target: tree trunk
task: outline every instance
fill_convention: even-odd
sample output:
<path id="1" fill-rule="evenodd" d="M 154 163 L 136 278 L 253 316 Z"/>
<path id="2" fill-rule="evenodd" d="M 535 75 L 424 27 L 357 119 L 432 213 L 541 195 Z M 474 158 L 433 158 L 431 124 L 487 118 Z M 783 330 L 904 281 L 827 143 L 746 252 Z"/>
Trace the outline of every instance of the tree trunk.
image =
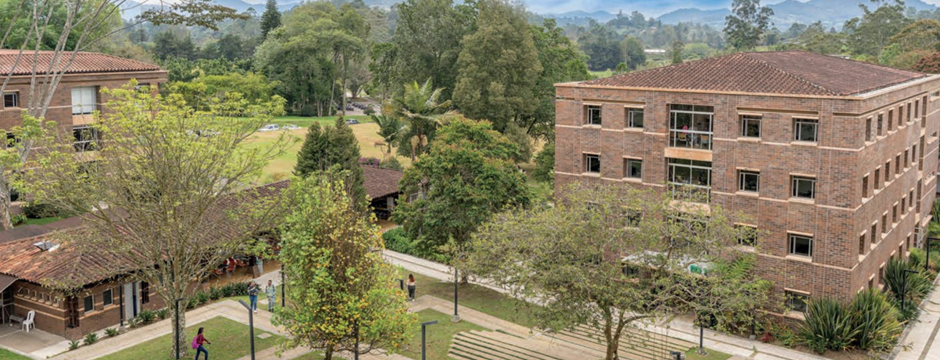
<path id="1" fill-rule="evenodd" d="M 328 345 L 324 351 L 324 360 L 332 360 L 333 352 L 334 352 L 333 347 L 332 345 Z"/>
<path id="2" fill-rule="evenodd" d="M 179 318 L 179 326 L 177 329 L 177 318 L 176 320 L 177 311 L 174 310 L 176 305 L 175 300 L 164 299 L 165 303 L 167 303 L 171 314 L 170 314 L 172 333 L 179 344 L 180 354 L 181 358 L 186 358 L 190 345 L 187 338 L 185 328 L 186 330 L 186 311 L 185 300 L 179 303 L 180 307 L 178 310 Z M 175 359 L 176 343 L 171 343 L 171 358 Z"/>
<path id="3" fill-rule="evenodd" d="M 11 207 L 12 207 L 9 188 L 3 183 L 0 187 L 0 221 L 3 229 L 6 230 L 12 229 L 13 227 L 11 215 Z"/>

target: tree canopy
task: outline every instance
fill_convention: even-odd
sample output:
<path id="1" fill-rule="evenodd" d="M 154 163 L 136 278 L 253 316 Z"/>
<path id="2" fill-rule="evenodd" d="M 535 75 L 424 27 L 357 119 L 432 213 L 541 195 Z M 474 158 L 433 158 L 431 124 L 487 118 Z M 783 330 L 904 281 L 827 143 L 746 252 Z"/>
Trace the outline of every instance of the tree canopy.
<path id="1" fill-rule="evenodd" d="M 297 162 L 294 169 L 294 174 L 301 177 L 305 177 L 326 172 L 335 171 L 334 166 L 344 171 L 344 182 L 348 185 L 349 194 L 354 200 L 354 204 L 360 204 L 366 201 L 366 194 L 363 186 L 364 180 L 362 168 L 359 163 L 360 155 L 360 150 L 358 142 L 352 130 L 342 117 L 338 117 L 333 126 L 322 126 L 318 123 L 314 123 L 309 127 L 303 144 L 297 156 Z"/>
<path id="2" fill-rule="evenodd" d="M 726 17 L 726 24 L 724 31 L 728 43 L 736 49 L 740 49 L 744 50 L 753 48 L 760 44 L 762 36 L 770 24 L 770 17 L 773 16 L 773 10 L 768 7 L 760 5 L 760 0 L 734 0 L 731 6 L 732 10 L 732 14 Z"/>

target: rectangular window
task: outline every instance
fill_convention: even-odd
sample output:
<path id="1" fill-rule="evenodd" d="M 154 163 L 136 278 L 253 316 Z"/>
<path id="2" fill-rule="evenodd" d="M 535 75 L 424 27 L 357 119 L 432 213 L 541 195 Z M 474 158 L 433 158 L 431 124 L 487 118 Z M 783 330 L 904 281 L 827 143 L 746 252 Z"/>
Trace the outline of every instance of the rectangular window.
<path id="1" fill-rule="evenodd" d="M 84 307 L 84 312 L 88 313 L 89 312 L 94 311 L 94 299 L 93 295 L 89 295 L 89 296 L 84 297 L 83 303 Z"/>
<path id="2" fill-rule="evenodd" d="M 889 110 L 888 113 L 888 123 L 889 128 L 892 127 L 893 122 L 894 124 L 893 118 L 894 120 L 893 112 L 894 114 L 893 110 Z"/>
<path id="3" fill-rule="evenodd" d="M 888 218 L 887 212 L 885 212 L 882 217 L 881 221 L 882 225 L 882 233 L 885 234 L 889 231 L 889 227 Z"/>
<path id="4" fill-rule="evenodd" d="M 882 137 L 883 133 L 883 114 L 878 114 L 877 117 L 877 135 Z M 891 124 L 889 119 L 888 128 L 890 131 Z"/>
<path id="5" fill-rule="evenodd" d="M 866 236 L 867 235 L 863 234 L 859 236 L 859 246 L 858 251 L 859 249 L 859 255 L 865 255 L 868 248 L 866 245 Z"/>
<path id="6" fill-rule="evenodd" d="M 904 106 L 903 104 L 899 106 L 898 111 L 898 122 L 900 123 L 904 121 Z"/>
<path id="7" fill-rule="evenodd" d="M 866 176 L 862 178 L 862 192 L 863 198 L 868 198 L 869 196 L 869 178 L 870 177 Z"/>
<path id="8" fill-rule="evenodd" d="M 905 150 L 904 155 L 904 168 L 907 169 L 908 169 L 910 165 L 909 160 L 909 150 Z"/>
<path id="9" fill-rule="evenodd" d="M 103 306 L 107 307 L 108 306 L 113 304 L 113 290 L 111 289 L 105 289 L 103 293 Z"/>
<path id="10" fill-rule="evenodd" d="M 927 113 L 927 98 L 925 95 L 922 99 L 922 107 L 923 105 L 922 112 L 921 123 L 921 127 L 924 128 L 926 127 Z"/>
<path id="11" fill-rule="evenodd" d="M 804 236 L 800 235 L 790 234 L 789 237 L 789 253 L 793 255 L 812 257 L 812 237 Z"/>
<path id="12" fill-rule="evenodd" d="M 872 129 L 872 118 L 868 118 L 866 121 L 865 136 L 865 141 L 872 141 L 872 133 L 871 135 Z"/>
<path id="13" fill-rule="evenodd" d="M 700 161 L 681 159 L 670 159 L 666 162 L 668 166 L 667 181 L 670 189 L 676 198 L 700 202 L 707 202 L 710 192 L 712 163 Z"/>
<path id="14" fill-rule="evenodd" d="M 920 116 L 919 117 L 920 111 L 919 113 L 920 107 L 920 102 L 919 100 L 915 100 L 914 107 L 914 118 L 919 118 Z"/>
<path id="15" fill-rule="evenodd" d="M 627 123 L 628 127 L 633 128 L 644 128 L 644 109 L 638 109 L 632 108 L 627 111 L 628 120 Z"/>
<path id="16" fill-rule="evenodd" d="M 794 141 L 813 142 L 817 142 L 817 133 L 818 121 L 809 119 L 794 119 Z"/>
<path id="17" fill-rule="evenodd" d="M 912 146 L 911 155 L 911 164 L 917 164 L 917 146 L 916 144 Z"/>
<path id="18" fill-rule="evenodd" d="M 670 146 L 710 150 L 712 147 L 714 107 L 708 106 L 677 105 L 670 105 Z"/>
<path id="19" fill-rule="evenodd" d="M 145 282 L 141 282 L 140 285 L 140 292 L 141 304 L 145 304 L 149 303 L 149 283 Z"/>
<path id="20" fill-rule="evenodd" d="M 901 200 L 901 212 L 902 216 L 907 214 L 908 209 L 907 206 L 907 198 L 905 195 Z"/>
<path id="21" fill-rule="evenodd" d="M 908 122 L 912 122 L 912 105 L 913 104 L 909 103 L 907 105 L 907 120 Z"/>
<path id="22" fill-rule="evenodd" d="M 901 155 L 899 154 L 900 155 L 896 155 L 895 162 L 895 174 L 896 176 L 901 174 Z"/>
<path id="23" fill-rule="evenodd" d="M 739 171 L 739 190 L 742 191 L 755 192 L 759 192 L 759 179 L 760 175 L 759 172 L 747 171 Z"/>
<path id="24" fill-rule="evenodd" d="M 742 133 L 741 137 L 757 138 L 761 138 L 761 125 L 762 117 L 758 116 L 746 115 L 742 115 L 741 118 Z M 869 125 L 870 128 L 870 122 Z"/>
<path id="25" fill-rule="evenodd" d="M 584 157 L 585 167 L 584 171 L 590 173 L 600 173 L 600 156 L 592 154 L 585 154 Z"/>
<path id="26" fill-rule="evenodd" d="M 796 198 L 815 199 L 815 184 L 816 180 L 813 178 L 794 176 L 791 179 L 791 196 Z"/>
<path id="27" fill-rule="evenodd" d="M 880 189 L 881 187 L 881 177 L 880 173 L 881 169 L 880 168 L 875 170 L 874 179 L 873 177 L 874 183 L 874 189 Z"/>
<path id="28" fill-rule="evenodd" d="M 876 236 L 877 232 L 877 222 L 874 224 L 872 224 L 871 229 L 870 235 L 871 237 L 871 243 L 872 245 L 877 244 L 878 240 L 877 242 L 878 237 Z"/>
<path id="29" fill-rule="evenodd" d="M 807 304 L 809 300 L 809 296 L 804 294 L 788 291 L 784 291 L 787 299 L 787 306 L 789 310 L 802 313 L 805 312 L 807 308 Z"/>
<path id="30" fill-rule="evenodd" d="M 601 106 L 586 106 L 586 124 L 593 125 L 602 125 L 602 110 Z"/>
<path id="31" fill-rule="evenodd" d="M 73 146 L 77 152 L 92 151 L 100 149 L 100 132 L 95 128 L 86 125 L 84 126 L 78 126 L 73 128 Z"/>
<path id="32" fill-rule="evenodd" d="M 632 159 L 625 159 L 625 177 L 629 178 L 642 179 L 642 160 Z"/>
<path id="33" fill-rule="evenodd" d="M 898 222 L 898 205 L 896 204 L 893 205 L 892 214 L 892 223 L 895 224 Z"/>
<path id="34" fill-rule="evenodd" d="M 18 93 L 14 92 L 9 93 L 3 93 L 3 108 L 15 108 L 19 107 Z"/>
<path id="35" fill-rule="evenodd" d="M 884 171 L 885 169 L 884 176 L 884 181 L 886 185 L 890 182 L 891 170 L 891 162 L 889 159 L 885 164 Z"/>
<path id="36" fill-rule="evenodd" d="M 739 225 L 735 227 L 739 230 L 737 241 L 739 245 L 752 247 L 756 244 L 757 240 L 758 234 L 757 228 L 752 226 Z"/>
<path id="37" fill-rule="evenodd" d="M 914 192 L 912 189 L 909 193 L 909 200 L 910 198 L 909 207 L 911 207 L 912 208 L 914 204 Z"/>
<path id="38" fill-rule="evenodd" d="M 72 105 L 72 114 L 75 115 L 90 114 L 95 111 L 97 102 L 96 97 L 97 92 L 95 87 L 77 87 L 71 89 Z"/>
<path id="39" fill-rule="evenodd" d="M 635 210 L 628 209 L 624 208 L 624 216 L 625 226 L 628 228 L 638 228 L 642 219 L 642 215 L 639 211 Z"/>

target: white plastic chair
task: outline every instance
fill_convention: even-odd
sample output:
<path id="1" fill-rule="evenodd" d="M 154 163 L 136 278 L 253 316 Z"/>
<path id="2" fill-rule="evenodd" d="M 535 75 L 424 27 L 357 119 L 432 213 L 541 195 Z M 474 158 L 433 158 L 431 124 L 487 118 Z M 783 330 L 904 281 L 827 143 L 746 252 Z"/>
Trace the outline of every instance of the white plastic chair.
<path id="1" fill-rule="evenodd" d="M 26 332 L 29 332 L 30 328 L 30 327 L 35 328 L 34 322 L 35 312 L 34 310 L 30 310 L 27 314 L 27 315 L 26 319 L 22 322 L 22 327 L 25 328 Z"/>

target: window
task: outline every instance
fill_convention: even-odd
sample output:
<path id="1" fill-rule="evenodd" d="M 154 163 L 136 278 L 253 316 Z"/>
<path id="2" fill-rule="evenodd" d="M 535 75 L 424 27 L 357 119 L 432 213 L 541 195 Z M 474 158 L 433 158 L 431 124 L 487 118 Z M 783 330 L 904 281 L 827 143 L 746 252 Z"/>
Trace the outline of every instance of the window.
<path id="1" fill-rule="evenodd" d="M 625 162 L 625 177 L 629 178 L 642 179 L 642 160 L 632 159 L 626 159 Z"/>
<path id="2" fill-rule="evenodd" d="M 89 296 L 84 297 L 84 312 L 89 312 L 94 311 L 94 299 L 93 295 L 89 295 Z"/>
<path id="3" fill-rule="evenodd" d="M 882 217 L 881 221 L 882 225 L 882 234 L 886 234 L 889 230 L 888 216 L 886 211 Z"/>
<path id="4" fill-rule="evenodd" d="M 805 312 L 807 307 L 807 303 L 809 300 L 809 295 L 788 291 L 784 291 L 787 299 L 787 306 L 791 311 L 800 312 Z"/>
<path id="5" fill-rule="evenodd" d="M 141 282 L 140 285 L 140 292 L 141 304 L 145 304 L 149 303 L 149 283 L 145 282 Z"/>
<path id="6" fill-rule="evenodd" d="M 10 93 L 3 93 L 3 108 L 15 108 L 19 107 L 18 93 L 14 92 Z"/>
<path id="7" fill-rule="evenodd" d="M 893 114 L 893 110 L 889 110 L 888 113 L 888 125 L 889 131 L 893 126 L 893 122 L 894 124 L 893 118 L 894 120 Z M 899 126 L 901 122 L 899 120 Z"/>
<path id="8" fill-rule="evenodd" d="M 877 222 L 873 224 L 872 223 L 870 235 L 871 237 L 871 244 L 873 245 L 878 243 L 878 237 L 876 236 L 877 232 Z"/>
<path id="9" fill-rule="evenodd" d="M 908 103 L 907 106 L 907 121 L 910 122 L 912 121 L 912 107 L 911 103 Z"/>
<path id="10" fill-rule="evenodd" d="M 909 150 L 905 150 L 904 155 L 904 168 L 907 169 L 908 169 L 910 165 L 909 158 Z"/>
<path id="11" fill-rule="evenodd" d="M 904 116 L 904 105 L 900 105 L 898 109 L 898 121 L 899 123 L 903 122 Z"/>
<path id="12" fill-rule="evenodd" d="M 881 187 L 881 177 L 880 172 L 881 174 L 881 170 L 880 168 L 875 170 L 874 179 L 873 177 L 874 183 L 874 189 L 880 189 Z"/>
<path id="13" fill-rule="evenodd" d="M 889 159 L 885 164 L 884 181 L 887 186 L 888 181 L 889 183 L 890 181 L 891 167 L 891 162 Z"/>
<path id="14" fill-rule="evenodd" d="M 625 265 L 623 269 L 623 272 L 626 277 L 635 277 L 639 275 L 639 268 L 635 266 L 629 265 Z"/>
<path id="15" fill-rule="evenodd" d="M 818 122 L 817 120 L 803 119 L 795 119 L 794 122 L 794 141 L 813 142 L 817 142 L 817 130 Z"/>
<path id="16" fill-rule="evenodd" d="M 789 254 L 794 255 L 810 257 L 812 256 L 812 237 L 805 236 L 793 234 L 789 234 Z"/>
<path id="17" fill-rule="evenodd" d="M 669 159 L 668 160 L 668 166 L 667 181 L 674 197 L 700 202 L 707 201 L 710 191 L 712 162 L 708 162 L 682 159 Z"/>
<path id="18" fill-rule="evenodd" d="M 77 152 L 92 151 L 98 150 L 100 147 L 100 134 L 98 130 L 92 127 L 85 125 L 87 126 L 78 126 L 73 128 L 73 135 L 74 139 L 73 146 Z"/>
<path id="19" fill-rule="evenodd" d="M 105 289 L 103 293 L 103 306 L 108 306 L 113 304 L 113 290 L 111 289 Z"/>
<path id="20" fill-rule="evenodd" d="M 792 190 L 791 195 L 793 197 L 811 199 L 815 199 L 815 184 L 816 180 L 813 178 L 795 176 L 792 177 L 791 186 Z"/>
<path id="21" fill-rule="evenodd" d="M 584 171 L 590 173 L 600 173 L 600 156 L 592 154 L 587 154 L 584 156 L 585 166 Z"/>
<path id="22" fill-rule="evenodd" d="M 913 207 L 914 203 L 914 192 L 915 191 L 911 190 L 908 197 L 910 199 L 909 206 L 909 207 Z"/>
<path id="23" fill-rule="evenodd" d="M 711 150 L 712 144 L 714 108 L 710 106 L 676 105 L 670 105 L 670 147 L 681 147 Z"/>
<path id="24" fill-rule="evenodd" d="M 872 127 L 872 118 L 869 118 L 866 120 L 865 141 L 872 141 L 872 135 L 871 137 Z"/>
<path id="25" fill-rule="evenodd" d="M 920 101 L 919 100 L 915 100 L 914 107 L 914 117 L 916 118 L 920 117 L 919 114 L 920 105 Z"/>
<path id="26" fill-rule="evenodd" d="M 863 234 L 859 236 L 859 255 L 865 255 L 868 247 L 866 245 L 866 236 L 867 235 Z"/>
<path id="27" fill-rule="evenodd" d="M 917 162 L 917 146 L 916 144 L 912 146 L 911 157 L 911 164 L 916 164 Z"/>
<path id="28" fill-rule="evenodd" d="M 739 245 L 752 247 L 756 244 L 757 240 L 758 234 L 757 228 L 752 226 L 738 225 L 740 226 L 736 226 L 739 230 L 737 242 Z"/>
<path id="29" fill-rule="evenodd" d="M 742 137 L 759 138 L 761 137 L 761 123 L 762 117 L 759 116 L 741 115 Z M 870 129 L 870 122 L 869 127 Z"/>
<path id="30" fill-rule="evenodd" d="M 72 101 L 72 111 L 73 115 L 90 114 L 96 109 L 96 87 L 77 87 L 71 89 Z"/>
<path id="31" fill-rule="evenodd" d="M 895 162 L 895 175 L 898 176 L 901 174 L 901 155 L 899 154 L 900 155 L 896 155 Z"/>
<path id="32" fill-rule="evenodd" d="M 638 228 L 642 219 L 642 213 L 636 210 L 627 209 L 623 209 L 623 214 L 625 223 L 625 227 L 630 228 Z"/>
<path id="33" fill-rule="evenodd" d="M 862 178 L 862 194 L 863 198 L 868 198 L 869 196 L 869 178 L 870 177 L 866 176 Z"/>
<path id="34" fill-rule="evenodd" d="M 879 114 L 878 116 L 877 114 L 877 135 L 882 137 L 883 133 L 883 114 Z M 891 125 L 889 119 L 888 129 L 890 130 Z"/>
<path id="35" fill-rule="evenodd" d="M 739 190 L 742 191 L 755 192 L 759 192 L 759 172 L 747 171 L 739 171 Z"/>
<path id="36" fill-rule="evenodd" d="M 628 120 L 627 118 L 627 126 L 631 128 L 644 128 L 644 110 L 640 109 L 630 108 L 627 111 Z"/>
<path id="37" fill-rule="evenodd" d="M 907 198 L 905 195 L 901 200 L 901 207 L 900 205 L 902 215 L 906 215 L 908 210 L 907 205 Z"/>
<path id="38" fill-rule="evenodd" d="M 898 222 L 898 205 L 896 204 L 893 205 L 892 214 L 892 223 L 895 224 Z"/>
<path id="39" fill-rule="evenodd" d="M 591 125 L 601 125 L 602 121 L 602 115 L 601 106 L 586 106 L 586 119 L 585 123 Z"/>

